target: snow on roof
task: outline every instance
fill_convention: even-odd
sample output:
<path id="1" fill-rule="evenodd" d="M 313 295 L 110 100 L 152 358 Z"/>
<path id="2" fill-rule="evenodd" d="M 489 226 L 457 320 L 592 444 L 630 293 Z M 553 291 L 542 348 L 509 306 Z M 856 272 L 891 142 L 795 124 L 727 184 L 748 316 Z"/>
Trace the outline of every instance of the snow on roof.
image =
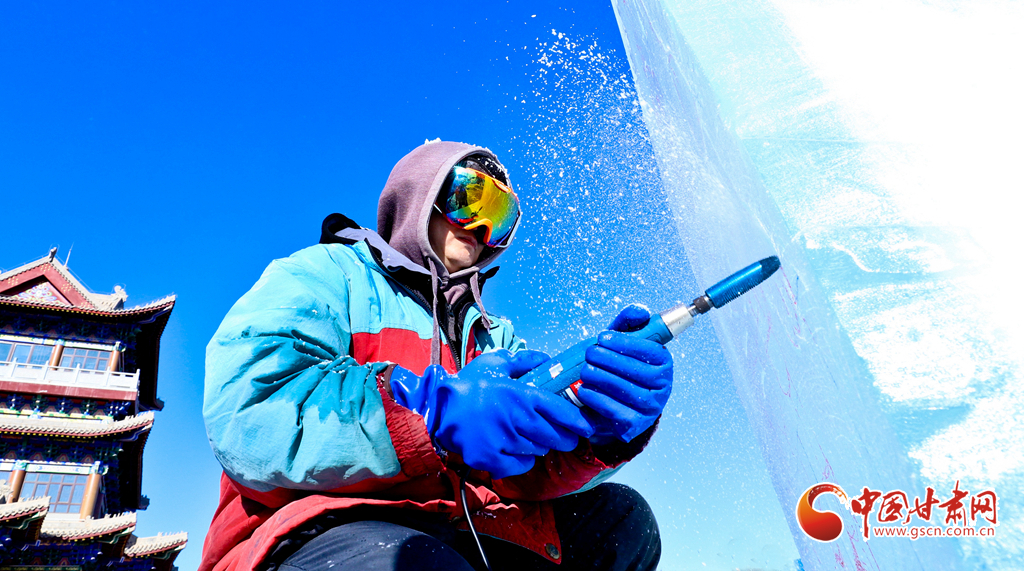
<path id="1" fill-rule="evenodd" d="M 0 504 L 0 524 L 25 517 L 45 514 L 49 508 L 50 497 L 43 497 L 10 503 Z"/>
<path id="2" fill-rule="evenodd" d="M 173 534 L 159 534 L 156 536 L 144 537 L 140 538 L 133 536 L 128 541 L 127 547 L 124 551 L 124 556 L 131 558 L 145 557 L 169 551 L 179 551 L 186 546 L 188 535 L 186 531 Z"/>
<path id="3" fill-rule="evenodd" d="M 105 316 L 127 316 L 152 312 L 165 307 L 172 306 L 176 299 L 176 295 L 170 295 L 147 304 L 125 309 L 106 310 L 77 307 L 56 303 L 49 303 L 35 300 L 30 301 L 11 296 L 0 296 L 0 304 L 51 309 L 72 313 Z"/>
<path id="4" fill-rule="evenodd" d="M 87 519 L 83 520 L 47 518 L 43 521 L 40 531 L 40 538 L 50 538 L 68 541 L 78 541 L 113 534 L 131 533 L 136 527 L 136 515 L 133 511 L 122 514 L 95 519 Z"/>
<path id="5" fill-rule="evenodd" d="M 150 411 L 136 416 L 132 416 L 120 421 L 108 422 L 100 422 L 81 420 L 56 420 L 48 418 L 26 418 L 18 416 L 0 415 L 0 433 L 6 434 L 25 435 L 56 436 L 68 438 L 93 438 L 133 432 L 137 430 L 148 430 L 152 427 L 154 420 L 154 413 Z"/>

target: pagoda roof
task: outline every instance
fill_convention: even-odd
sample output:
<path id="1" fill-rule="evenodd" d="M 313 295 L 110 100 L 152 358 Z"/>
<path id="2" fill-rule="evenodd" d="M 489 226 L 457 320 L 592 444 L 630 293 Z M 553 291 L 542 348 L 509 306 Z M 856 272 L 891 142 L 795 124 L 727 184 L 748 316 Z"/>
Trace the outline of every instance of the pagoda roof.
<path id="1" fill-rule="evenodd" d="M 103 310 L 69 306 L 58 303 L 53 303 L 36 300 L 27 300 L 12 296 L 7 296 L 0 294 L 0 305 L 43 309 L 58 312 L 81 315 L 115 318 L 132 318 L 138 316 L 147 316 L 151 314 L 158 314 L 162 311 L 172 309 L 176 299 L 176 295 L 170 295 L 147 304 L 125 309 Z"/>
<path id="2" fill-rule="evenodd" d="M 85 420 L 78 420 L 43 418 L 36 418 L 7 415 L 0 415 L 0 434 L 5 434 L 70 438 L 94 438 L 133 434 L 144 431 L 148 431 L 152 426 L 154 421 L 154 413 L 150 411 L 118 421 L 108 422 L 101 422 Z"/>
<path id="3" fill-rule="evenodd" d="M 181 532 L 174 534 L 160 535 L 140 538 L 133 536 L 128 540 L 127 546 L 124 552 L 124 556 L 128 558 L 137 558 L 153 556 L 164 554 L 173 551 L 179 551 L 184 548 L 187 543 L 188 536 L 187 532 Z"/>
<path id="4" fill-rule="evenodd" d="M 56 248 L 49 255 L 9 271 L 0 273 L 0 304 L 43 308 L 79 314 L 103 316 L 132 316 L 151 313 L 173 306 L 175 299 L 173 295 L 142 305 L 129 308 L 123 307 L 128 295 L 119 285 L 112 294 L 102 294 L 91 292 L 56 257 Z"/>
<path id="5" fill-rule="evenodd" d="M 127 308 L 123 306 L 128 294 L 117 285 L 113 294 L 99 294 L 89 291 L 56 257 L 55 248 L 46 256 L 12 270 L 0 273 L 0 310 L 37 314 L 60 318 L 71 317 L 95 322 L 136 324 L 139 328 L 134 353 L 135 362 L 140 371 L 138 400 L 142 410 L 161 410 L 164 404 L 157 396 L 157 378 L 159 355 L 159 341 L 177 297 L 170 295 L 142 305 Z"/>
<path id="6" fill-rule="evenodd" d="M 111 544 L 113 550 L 107 555 L 124 560 L 154 559 L 154 569 L 164 570 L 172 568 L 172 564 L 177 555 L 187 544 L 188 534 L 184 532 L 137 538 L 132 532 L 136 529 L 136 512 L 127 512 L 117 515 L 110 515 L 97 519 L 80 519 L 59 514 L 47 513 L 50 501 L 49 496 L 0 505 L 0 526 L 25 530 L 21 541 L 51 543 L 58 542 L 85 543 L 96 541 Z"/>
<path id="7" fill-rule="evenodd" d="M 20 526 L 27 520 L 35 519 L 38 517 L 44 517 L 48 509 L 50 500 L 49 496 L 10 503 L 0 504 L 0 525 L 9 526 L 16 523 Z"/>
<path id="8" fill-rule="evenodd" d="M 136 528 L 136 515 L 133 511 L 122 514 L 95 519 L 59 519 L 48 517 L 43 521 L 40 531 L 40 539 L 55 539 L 65 541 L 76 541 L 91 540 L 113 535 L 118 536 L 130 533 Z"/>

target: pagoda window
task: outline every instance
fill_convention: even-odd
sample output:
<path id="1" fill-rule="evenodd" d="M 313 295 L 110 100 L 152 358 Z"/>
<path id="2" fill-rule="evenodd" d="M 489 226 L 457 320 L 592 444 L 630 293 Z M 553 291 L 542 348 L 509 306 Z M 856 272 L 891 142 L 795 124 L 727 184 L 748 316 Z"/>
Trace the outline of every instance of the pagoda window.
<path id="1" fill-rule="evenodd" d="M 56 513 L 79 513 L 84 495 L 85 496 L 87 476 L 75 474 L 61 474 L 38 472 L 27 472 L 19 499 L 24 500 L 46 496 L 50 498 L 50 511 Z"/>
<path id="2" fill-rule="evenodd" d="M 90 370 L 106 370 L 111 356 L 111 352 L 90 349 L 74 348 L 69 347 L 64 349 L 60 364 L 61 367 L 72 368 L 80 368 Z"/>
<path id="3" fill-rule="evenodd" d="M 53 350 L 53 346 L 25 343 L 14 343 L 0 342 L 0 362 L 11 362 L 23 364 L 38 365 L 44 365 L 48 363 Z"/>

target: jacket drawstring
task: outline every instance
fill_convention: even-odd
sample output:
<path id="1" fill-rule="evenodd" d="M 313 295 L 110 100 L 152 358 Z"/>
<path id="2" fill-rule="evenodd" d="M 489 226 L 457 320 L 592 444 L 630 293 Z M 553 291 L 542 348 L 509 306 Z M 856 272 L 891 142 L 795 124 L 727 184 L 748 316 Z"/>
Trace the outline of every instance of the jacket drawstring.
<path id="1" fill-rule="evenodd" d="M 435 365 L 440 364 L 440 329 L 437 314 L 437 299 L 439 294 L 438 281 L 438 273 L 433 261 L 428 258 L 426 260 L 429 267 L 431 276 L 432 306 L 432 324 L 433 330 L 431 342 L 431 351 L 430 364 Z"/>
<path id="2" fill-rule="evenodd" d="M 437 313 L 440 280 L 435 262 L 429 258 L 425 258 L 426 264 L 430 268 L 431 282 L 431 300 L 432 328 L 431 351 L 430 364 L 440 364 L 441 356 L 441 347 L 440 326 Z M 471 276 L 469 282 L 470 290 L 474 301 L 481 313 L 481 322 L 488 330 L 493 326 L 489 318 L 481 298 L 479 281 L 480 277 L 479 272 L 474 272 Z"/>
<path id="3" fill-rule="evenodd" d="M 491 323 L 483 304 L 480 293 L 479 280 L 479 271 L 472 274 L 470 281 L 470 287 L 474 301 L 480 309 L 482 324 L 489 330 L 491 327 Z"/>

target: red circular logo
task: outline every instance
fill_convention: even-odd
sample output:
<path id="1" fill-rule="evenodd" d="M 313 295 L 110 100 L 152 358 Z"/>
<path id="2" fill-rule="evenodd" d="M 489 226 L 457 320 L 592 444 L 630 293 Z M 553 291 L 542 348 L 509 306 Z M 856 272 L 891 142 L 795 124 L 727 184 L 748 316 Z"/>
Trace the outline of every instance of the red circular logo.
<path id="1" fill-rule="evenodd" d="M 843 528 L 843 522 L 839 515 L 830 511 L 819 511 L 814 509 L 813 504 L 818 496 L 825 493 L 834 493 L 844 505 L 848 505 L 849 500 L 842 488 L 837 485 L 829 483 L 822 483 L 810 487 L 803 494 L 797 504 L 796 511 L 797 521 L 803 531 L 810 537 L 816 540 L 824 542 L 833 541 L 841 535 Z"/>

